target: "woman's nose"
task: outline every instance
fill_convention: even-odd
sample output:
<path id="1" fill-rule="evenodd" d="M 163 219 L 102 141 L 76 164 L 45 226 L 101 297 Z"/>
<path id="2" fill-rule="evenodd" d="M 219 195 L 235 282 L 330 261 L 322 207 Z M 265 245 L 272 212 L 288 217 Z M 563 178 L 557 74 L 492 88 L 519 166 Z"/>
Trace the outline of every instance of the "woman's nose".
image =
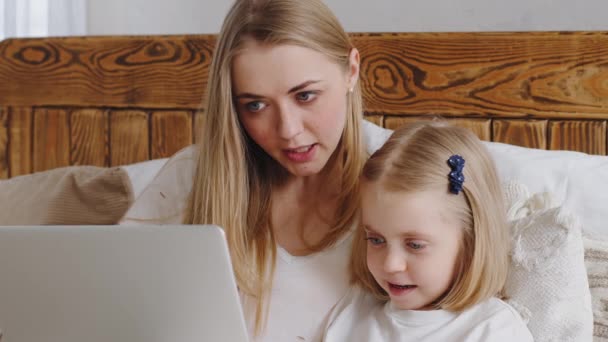
<path id="1" fill-rule="evenodd" d="M 293 138 L 302 132 L 304 127 L 301 116 L 297 108 L 290 108 L 287 106 L 280 106 L 279 110 L 278 121 L 278 125 L 277 129 L 279 135 L 282 139 L 289 140 Z"/>

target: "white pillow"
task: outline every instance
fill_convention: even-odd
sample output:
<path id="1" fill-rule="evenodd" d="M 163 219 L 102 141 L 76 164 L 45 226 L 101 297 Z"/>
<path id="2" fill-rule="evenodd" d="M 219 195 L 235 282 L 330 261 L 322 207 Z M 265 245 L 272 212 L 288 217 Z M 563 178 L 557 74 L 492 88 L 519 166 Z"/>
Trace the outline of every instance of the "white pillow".
<path id="1" fill-rule="evenodd" d="M 530 194 L 524 185 L 510 182 L 505 189 L 509 209 L 508 213 L 513 241 L 510 272 L 505 286 L 505 293 L 508 302 L 519 311 L 536 341 L 591 341 L 593 333 L 593 315 L 591 307 L 591 297 L 584 259 L 584 249 L 580 225 L 575 217 L 567 212 L 562 206 L 557 206 L 554 198 L 548 193 Z"/>
<path id="2" fill-rule="evenodd" d="M 154 178 L 158 173 L 162 167 L 170 158 L 165 158 L 163 159 L 158 159 L 152 160 L 131 164 L 121 166 L 127 173 L 131 182 L 133 190 L 134 198 L 137 199 L 146 187 Z"/>
<path id="3" fill-rule="evenodd" d="M 577 216 L 581 221 L 583 229 L 586 233 L 608 237 L 608 215 L 605 208 L 608 201 L 608 157 L 569 151 L 551 151 L 528 148 L 505 144 L 488 142 L 484 143 L 493 157 L 500 177 L 503 182 L 516 181 L 525 185 L 531 193 L 549 192 L 566 208 Z"/>
<path id="4" fill-rule="evenodd" d="M 133 204 L 119 223 L 126 225 L 146 223 L 150 224 L 178 224 L 182 222 L 187 203 L 192 187 L 195 165 L 196 145 L 190 145 L 174 154 L 167 162 L 160 161 L 156 164 L 148 164 L 143 167 L 150 167 L 151 172 L 146 177 L 152 176 L 151 180 L 146 180 L 145 188 L 136 196 Z M 155 170 L 160 165 L 160 170 Z"/>

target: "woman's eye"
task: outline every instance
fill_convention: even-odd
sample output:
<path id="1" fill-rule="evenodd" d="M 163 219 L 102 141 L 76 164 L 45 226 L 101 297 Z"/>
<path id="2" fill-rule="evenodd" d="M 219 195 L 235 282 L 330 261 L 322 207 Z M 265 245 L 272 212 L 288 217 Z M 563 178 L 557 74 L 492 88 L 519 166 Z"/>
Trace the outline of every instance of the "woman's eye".
<path id="1" fill-rule="evenodd" d="M 366 240 L 367 240 L 373 245 L 379 245 L 383 243 L 384 243 L 384 239 L 377 237 L 370 236 L 372 237 L 367 237 Z"/>
<path id="2" fill-rule="evenodd" d="M 303 102 L 307 102 L 311 101 L 316 97 L 316 93 L 311 91 L 303 91 L 305 92 L 301 92 L 296 95 L 297 100 Z"/>
<path id="3" fill-rule="evenodd" d="M 419 250 L 424 248 L 425 246 L 424 244 L 410 241 L 407 244 L 408 247 L 414 250 Z"/>
<path id="4" fill-rule="evenodd" d="M 246 109 L 251 112 L 257 112 L 265 108 L 266 105 L 263 102 L 259 101 L 254 101 L 245 104 Z"/>

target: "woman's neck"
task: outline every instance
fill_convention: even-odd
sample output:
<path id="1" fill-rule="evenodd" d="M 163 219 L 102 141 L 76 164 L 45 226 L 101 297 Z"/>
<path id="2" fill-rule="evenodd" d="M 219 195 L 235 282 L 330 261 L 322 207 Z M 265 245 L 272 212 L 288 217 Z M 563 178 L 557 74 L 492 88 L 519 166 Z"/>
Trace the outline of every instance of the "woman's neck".
<path id="1" fill-rule="evenodd" d="M 271 215 L 273 231 L 275 238 L 279 245 L 293 255 L 305 255 L 311 253 L 310 246 L 316 244 L 323 239 L 331 227 L 337 205 L 336 191 L 327 187 L 332 183 L 321 177 L 317 176 L 314 178 L 310 177 L 293 179 L 289 180 L 279 188 L 274 190 L 272 196 L 272 202 Z"/>

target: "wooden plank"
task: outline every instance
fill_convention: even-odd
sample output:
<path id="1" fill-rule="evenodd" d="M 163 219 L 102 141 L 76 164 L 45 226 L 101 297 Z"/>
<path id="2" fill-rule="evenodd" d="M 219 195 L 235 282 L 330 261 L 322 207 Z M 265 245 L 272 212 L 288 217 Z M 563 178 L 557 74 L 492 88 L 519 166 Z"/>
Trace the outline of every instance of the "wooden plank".
<path id="1" fill-rule="evenodd" d="M 10 122 L 9 133 L 10 149 L 9 153 L 10 177 L 14 177 L 31 173 L 33 169 L 32 165 L 33 119 L 33 110 L 28 107 L 10 107 Z"/>
<path id="2" fill-rule="evenodd" d="M 34 109 L 34 131 L 33 154 L 33 171 L 37 172 L 70 165 L 70 140 L 69 117 L 68 111 L 64 109 L 42 109 Z"/>
<path id="3" fill-rule="evenodd" d="M 552 150 L 570 150 L 583 152 L 591 154 L 606 155 L 606 121 L 549 121 L 549 148 Z"/>
<path id="4" fill-rule="evenodd" d="M 9 177 L 9 157 L 8 159 L 9 151 L 9 142 L 8 125 L 9 111 L 8 107 L 4 107 L 0 106 L 0 179 L 5 179 Z"/>
<path id="5" fill-rule="evenodd" d="M 71 117 L 71 165 L 84 165 L 109 166 L 109 125 L 108 114 L 106 110 L 88 109 L 83 109 L 72 112 Z"/>
<path id="6" fill-rule="evenodd" d="M 353 44 L 359 49 L 361 56 L 361 82 L 366 112 L 393 115 L 434 115 L 462 117 L 476 116 L 483 117 L 489 116 L 515 118 L 605 118 L 608 111 L 608 32 L 461 32 L 455 33 L 445 33 L 353 34 Z"/>
<path id="7" fill-rule="evenodd" d="M 498 119 L 493 121 L 492 130 L 493 128 L 493 141 L 526 147 L 542 149 L 547 149 L 547 120 L 508 120 Z"/>
<path id="8" fill-rule="evenodd" d="M 149 160 L 150 153 L 149 146 L 149 127 L 148 114 L 142 111 L 119 110 L 110 113 L 110 165 L 117 166 L 139 162 Z"/>
<path id="9" fill-rule="evenodd" d="M 371 115 L 365 114 L 364 117 L 364 119 L 373 123 L 381 127 L 385 126 L 384 125 L 384 116 L 382 115 Z"/>
<path id="10" fill-rule="evenodd" d="M 200 136 L 202 133 L 202 128 L 204 117 L 205 114 L 203 110 L 198 110 L 193 113 L 193 135 L 194 143 L 198 143 L 200 140 Z"/>
<path id="11" fill-rule="evenodd" d="M 29 106 L 38 105 L 94 107 L 102 105 L 106 107 L 173 108 L 198 108 L 204 95 L 212 52 L 215 44 L 215 36 L 209 35 L 189 36 L 76 37 L 57 38 L 8 39 L 0 43 L 0 103 Z"/>
<path id="12" fill-rule="evenodd" d="M 192 113 L 185 111 L 161 111 L 152 113 L 152 136 L 151 141 L 152 145 L 151 154 L 151 159 L 166 158 L 171 156 L 176 152 L 185 147 L 193 143 L 192 130 Z"/>
<path id="13" fill-rule="evenodd" d="M 456 126 L 466 128 L 472 131 L 482 140 L 491 141 L 491 119 L 477 119 L 455 118 L 445 118 L 444 120 Z M 436 119 L 435 117 L 423 116 L 418 117 L 385 117 L 385 127 L 391 129 L 395 129 L 399 127 L 419 121 L 428 121 Z"/>

